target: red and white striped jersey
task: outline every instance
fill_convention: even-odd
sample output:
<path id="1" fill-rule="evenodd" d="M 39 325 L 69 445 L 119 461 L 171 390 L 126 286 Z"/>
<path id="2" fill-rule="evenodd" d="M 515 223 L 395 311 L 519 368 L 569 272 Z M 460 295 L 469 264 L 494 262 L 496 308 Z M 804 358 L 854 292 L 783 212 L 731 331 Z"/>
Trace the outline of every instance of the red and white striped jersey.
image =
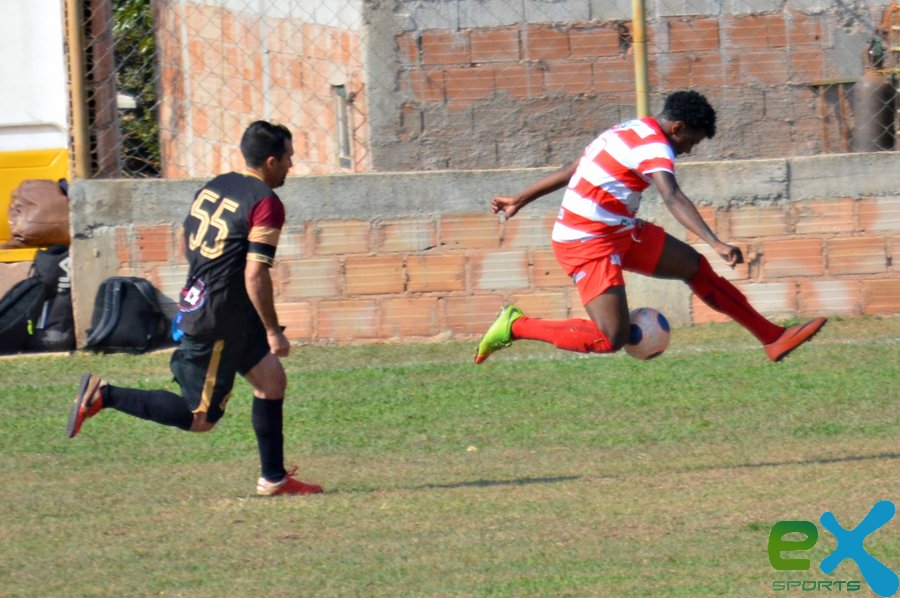
<path id="1" fill-rule="evenodd" d="M 565 192 L 559 214 L 552 232 L 552 239 L 559 242 L 578 241 L 585 239 L 608 236 L 634 227 L 634 217 L 639 207 L 642 193 L 652 182 L 650 174 L 657 171 L 674 172 L 675 152 L 654 118 L 648 117 L 622 123 L 600 134 L 585 150 Z"/>

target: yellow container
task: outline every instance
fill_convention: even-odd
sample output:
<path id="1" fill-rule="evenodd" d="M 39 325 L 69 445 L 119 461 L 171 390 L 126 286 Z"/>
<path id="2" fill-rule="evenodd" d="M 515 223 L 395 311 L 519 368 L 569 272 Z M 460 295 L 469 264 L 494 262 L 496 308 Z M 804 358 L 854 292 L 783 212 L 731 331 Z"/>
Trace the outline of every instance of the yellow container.
<path id="1" fill-rule="evenodd" d="M 63 148 L 50 149 L 26 150 L 0 152 L 0 245 L 6 244 L 10 238 L 8 211 L 13 192 L 22 181 L 30 179 L 45 179 L 56 180 L 69 177 L 69 158 L 67 149 Z M 15 249 L 0 249 L 0 262 L 32 261 L 37 248 L 17 248 Z"/>

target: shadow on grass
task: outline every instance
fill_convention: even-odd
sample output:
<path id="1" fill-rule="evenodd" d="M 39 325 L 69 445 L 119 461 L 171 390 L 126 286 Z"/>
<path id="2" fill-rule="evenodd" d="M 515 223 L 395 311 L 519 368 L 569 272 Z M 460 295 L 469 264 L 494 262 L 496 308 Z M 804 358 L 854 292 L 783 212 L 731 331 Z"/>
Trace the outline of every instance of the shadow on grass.
<path id="1" fill-rule="evenodd" d="M 480 480 L 439 483 L 430 483 L 413 486 L 401 486 L 386 488 L 343 488 L 330 492 L 326 490 L 326 494 L 360 494 L 380 492 L 384 491 L 409 490 L 415 491 L 422 490 L 439 490 L 469 488 L 485 488 L 509 486 L 521 486 L 562 483 L 580 480 L 585 476 L 575 475 L 570 476 L 530 477 L 506 480 Z"/>
<path id="2" fill-rule="evenodd" d="M 518 487 L 533 485 L 557 484 L 578 481 L 594 481 L 600 479 L 620 479 L 630 476 L 590 475 L 570 475 L 562 476 L 529 477 L 505 480 L 477 480 L 442 483 L 429 483 L 413 486 L 380 487 L 368 488 L 342 488 L 334 490 L 326 489 L 325 494 L 329 495 L 340 494 L 369 494 L 378 492 L 403 490 L 407 491 L 460 489 L 467 488 Z M 853 455 L 841 457 L 831 457 L 724 465 L 708 465 L 673 469 L 670 473 L 687 473 L 723 470 L 733 470 L 815 465 L 867 461 L 900 459 L 900 452 L 883 452 L 870 455 Z M 255 496 L 251 498 L 267 498 Z"/>
<path id="3" fill-rule="evenodd" d="M 571 476 L 537 477 L 522 478 L 509 480 L 481 480 L 436 484 L 425 484 L 411 488 L 415 490 L 432 489 L 450 489 L 474 487 L 520 486 L 561 483 L 578 480 L 583 476 L 573 475 Z"/>
<path id="4" fill-rule="evenodd" d="M 815 465 L 880 460 L 900 459 L 900 452 L 883 452 L 870 455 L 852 455 L 840 457 L 826 457 L 797 460 L 792 460 L 726 465 L 707 465 L 680 469 L 679 472 L 690 472 L 714 470 L 728 470 L 749 469 Z"/>

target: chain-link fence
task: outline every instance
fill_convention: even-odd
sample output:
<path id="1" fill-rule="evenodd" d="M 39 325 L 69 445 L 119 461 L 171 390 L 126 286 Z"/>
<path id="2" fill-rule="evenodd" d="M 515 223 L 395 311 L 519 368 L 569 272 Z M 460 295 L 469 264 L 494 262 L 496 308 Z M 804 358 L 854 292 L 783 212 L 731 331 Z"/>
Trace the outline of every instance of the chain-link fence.
<path id="1" fill-rule="evenodd" d="M 243 128 L 258 117 L 284 123 L 295 132 L 295 174 L 341 172 L 542 166 L 569 161 L 602 129 L 635 115 L 635 46 L 632 1 L 613 0 L 84 0 L 86 80 L 70 82 L 87 88 L 91 176 L 206 176 L 241 165 L 236 142 Z M 893 1 L 752 0 L 646 0 L 645 11 L 651 112 L 675 89 L 694 88 L 706 94 L 718 110 L 720 133 L 695 152 L 700 159 L 772 157 L 896 149 L 898 72 L 900 68 L 900 12 Z"/>

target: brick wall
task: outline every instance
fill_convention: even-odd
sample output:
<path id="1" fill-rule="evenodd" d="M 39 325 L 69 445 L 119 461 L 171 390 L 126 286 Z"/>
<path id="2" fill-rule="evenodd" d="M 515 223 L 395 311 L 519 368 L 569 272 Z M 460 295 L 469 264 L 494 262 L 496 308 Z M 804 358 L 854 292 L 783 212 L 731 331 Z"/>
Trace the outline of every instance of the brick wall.
<path id="1" fill-rule="evenodd" d="M 505 223 L 488 211 L 492 194 L 512 193 L 553 170 L 547 168 L 290 177 L 278 192 L 286 206 L 287 217 L 273 271 L 278 311 L 292 340 L 315 343 L 479 335 L 503 303 L 514 302 L 533 315 L 555 318 L 585 315 L 573 285 L 561 272 L 550 247 L 549 234 L 561 197 L 560 192 L 539 200 Z M 900 175 L 895 154 L 885 152 L 769 160 L 680 164 L 679 182 L 720 237 L 741 246 L 748 262 L 730 271 L 706 246 L 676 223 L 654 191 L 645 192 L 640 214 L 708 255 L 714 268 L 744 291 L 763 313 L 774 318 L 828 314 L 852 315 L 900 315 Z M 70 191 L 74 306 L 79 339 L 89 325 L 96 290 L 104 278 L 116 274 L 146 276 L 161 290 L 170 309 L 187 276 L 180 227 L 192 195 L 204 181 L 92 180 L 75 182 Z M 661 308 L 677 326 L 721 320 L 720 316 L 694 301 L 686 284 L 627 275 L 629 303 Z"/>
<path id="2" fill-rule="evenodd" d="M 630 10 L 606 21 L 603 12 L 616 12 L 611 7 L 597 7 L 585 15 L 579 2 L 563 1 L 551 20 L 505 23 L 489 15 L 455 20 L 448 17 L 416 20 L 422 26 L 395 34 L 403 118 L 396 126 L 402 135 L 390 146 L 395 150 L 374 155 L 375 168 L 394 169 L 430 167 L 485 168 L 545 165 L 572 160 L 598 132 L 635 114 L 634 67 L 630 43 Z M 880 19 L 885 2 L 872 2 L 852 15 L 836 4 L 803 7 L 795 3 L 763 2 L 745 6 L 698 3 L 683 14 L 671 2 L 647 7 L 649 73 L 653 112 L 659 109 L 666 94 L 679 89 L 695 89 L 707 95 L 720 114 L 720 134 L 697 149 L 699 159 L 773 157 L 849 151 L 853 119 L 852 83 L 862 77 L 867 34 Z"/>
<path id="3" fill-rule="evenodd" d="M 342 171 L 338 158 L 334 86 L 343 85 L 354 98 L 349 107 L 353 163 L 348 170 L 366 170 L 368 162 L 367 102 L 361 64 L 360 35 L 350 21 L 341 21 L 338 10 L 324 11 L 332 17 L 330 22 L 311 22 L 313 13 L 302 18 L 285 15 L 276 8 L 267 13 L 256 2 L 248 2 L 243 10 L 196 0 L 180 2 L 164 0 L 155 11 L 158 28 L 157 40 L 160 59 L 160 132 L 164 177 L 206 176 L 244 166 L 234 139 L 249 123 L 260 118 L 289 125 L 294 134 L 295 172 L 301 174 Z"/>
<path id="4" fill-rule="evenodd" d="M 265 118 L 282 122 L 295 131 L 297 173 L 538 167 L 571 161 L 598 132 L 636 114 L 630 1 L 422 0 L 415 2 L 276 3 L 162 0 L 155 2 L 160 60 L 160 117 L 165 176 L 207 176 L 241 166 L 233 136 L 253 119 Z M 659 110 L 665 94 L 689 87 L 705 93 L 720 113 L 719 135 L 698 147 L 695 160 L 765 158 L 850 151 L 854 117 L 853 83 L 863 76 L 866 47 L 890 0 L 845 3 L 773 1 L 646 3 L 651 110 Z M 351 97 L 352 165 L 346 169 L 338 162 L 333 85 L 341 83 Z"/>
<path id="5" fill-rule="evenodd" d="M 730 209 L 705 208 L 704 215 L 721 237 L 728 238 L 741 247 L 748 261 L 734 270 L 722 265 L 705 245 L 694 239 L 692 245 L 708 258 L 718 272 L 730 280 L 747 295 L 753 304 L 765 314 L 776 317 L 823 315 L 882 315 L 900 312 L 900 269 L 894 258 L 900 243 L 900 196 L 882 198 L 838 199 L 827 201 L 800 201 L 789 206 L 771 207 L 742 206 Z M 695 324 L 727 320 L 692 296 L 692 318 Z"/>

